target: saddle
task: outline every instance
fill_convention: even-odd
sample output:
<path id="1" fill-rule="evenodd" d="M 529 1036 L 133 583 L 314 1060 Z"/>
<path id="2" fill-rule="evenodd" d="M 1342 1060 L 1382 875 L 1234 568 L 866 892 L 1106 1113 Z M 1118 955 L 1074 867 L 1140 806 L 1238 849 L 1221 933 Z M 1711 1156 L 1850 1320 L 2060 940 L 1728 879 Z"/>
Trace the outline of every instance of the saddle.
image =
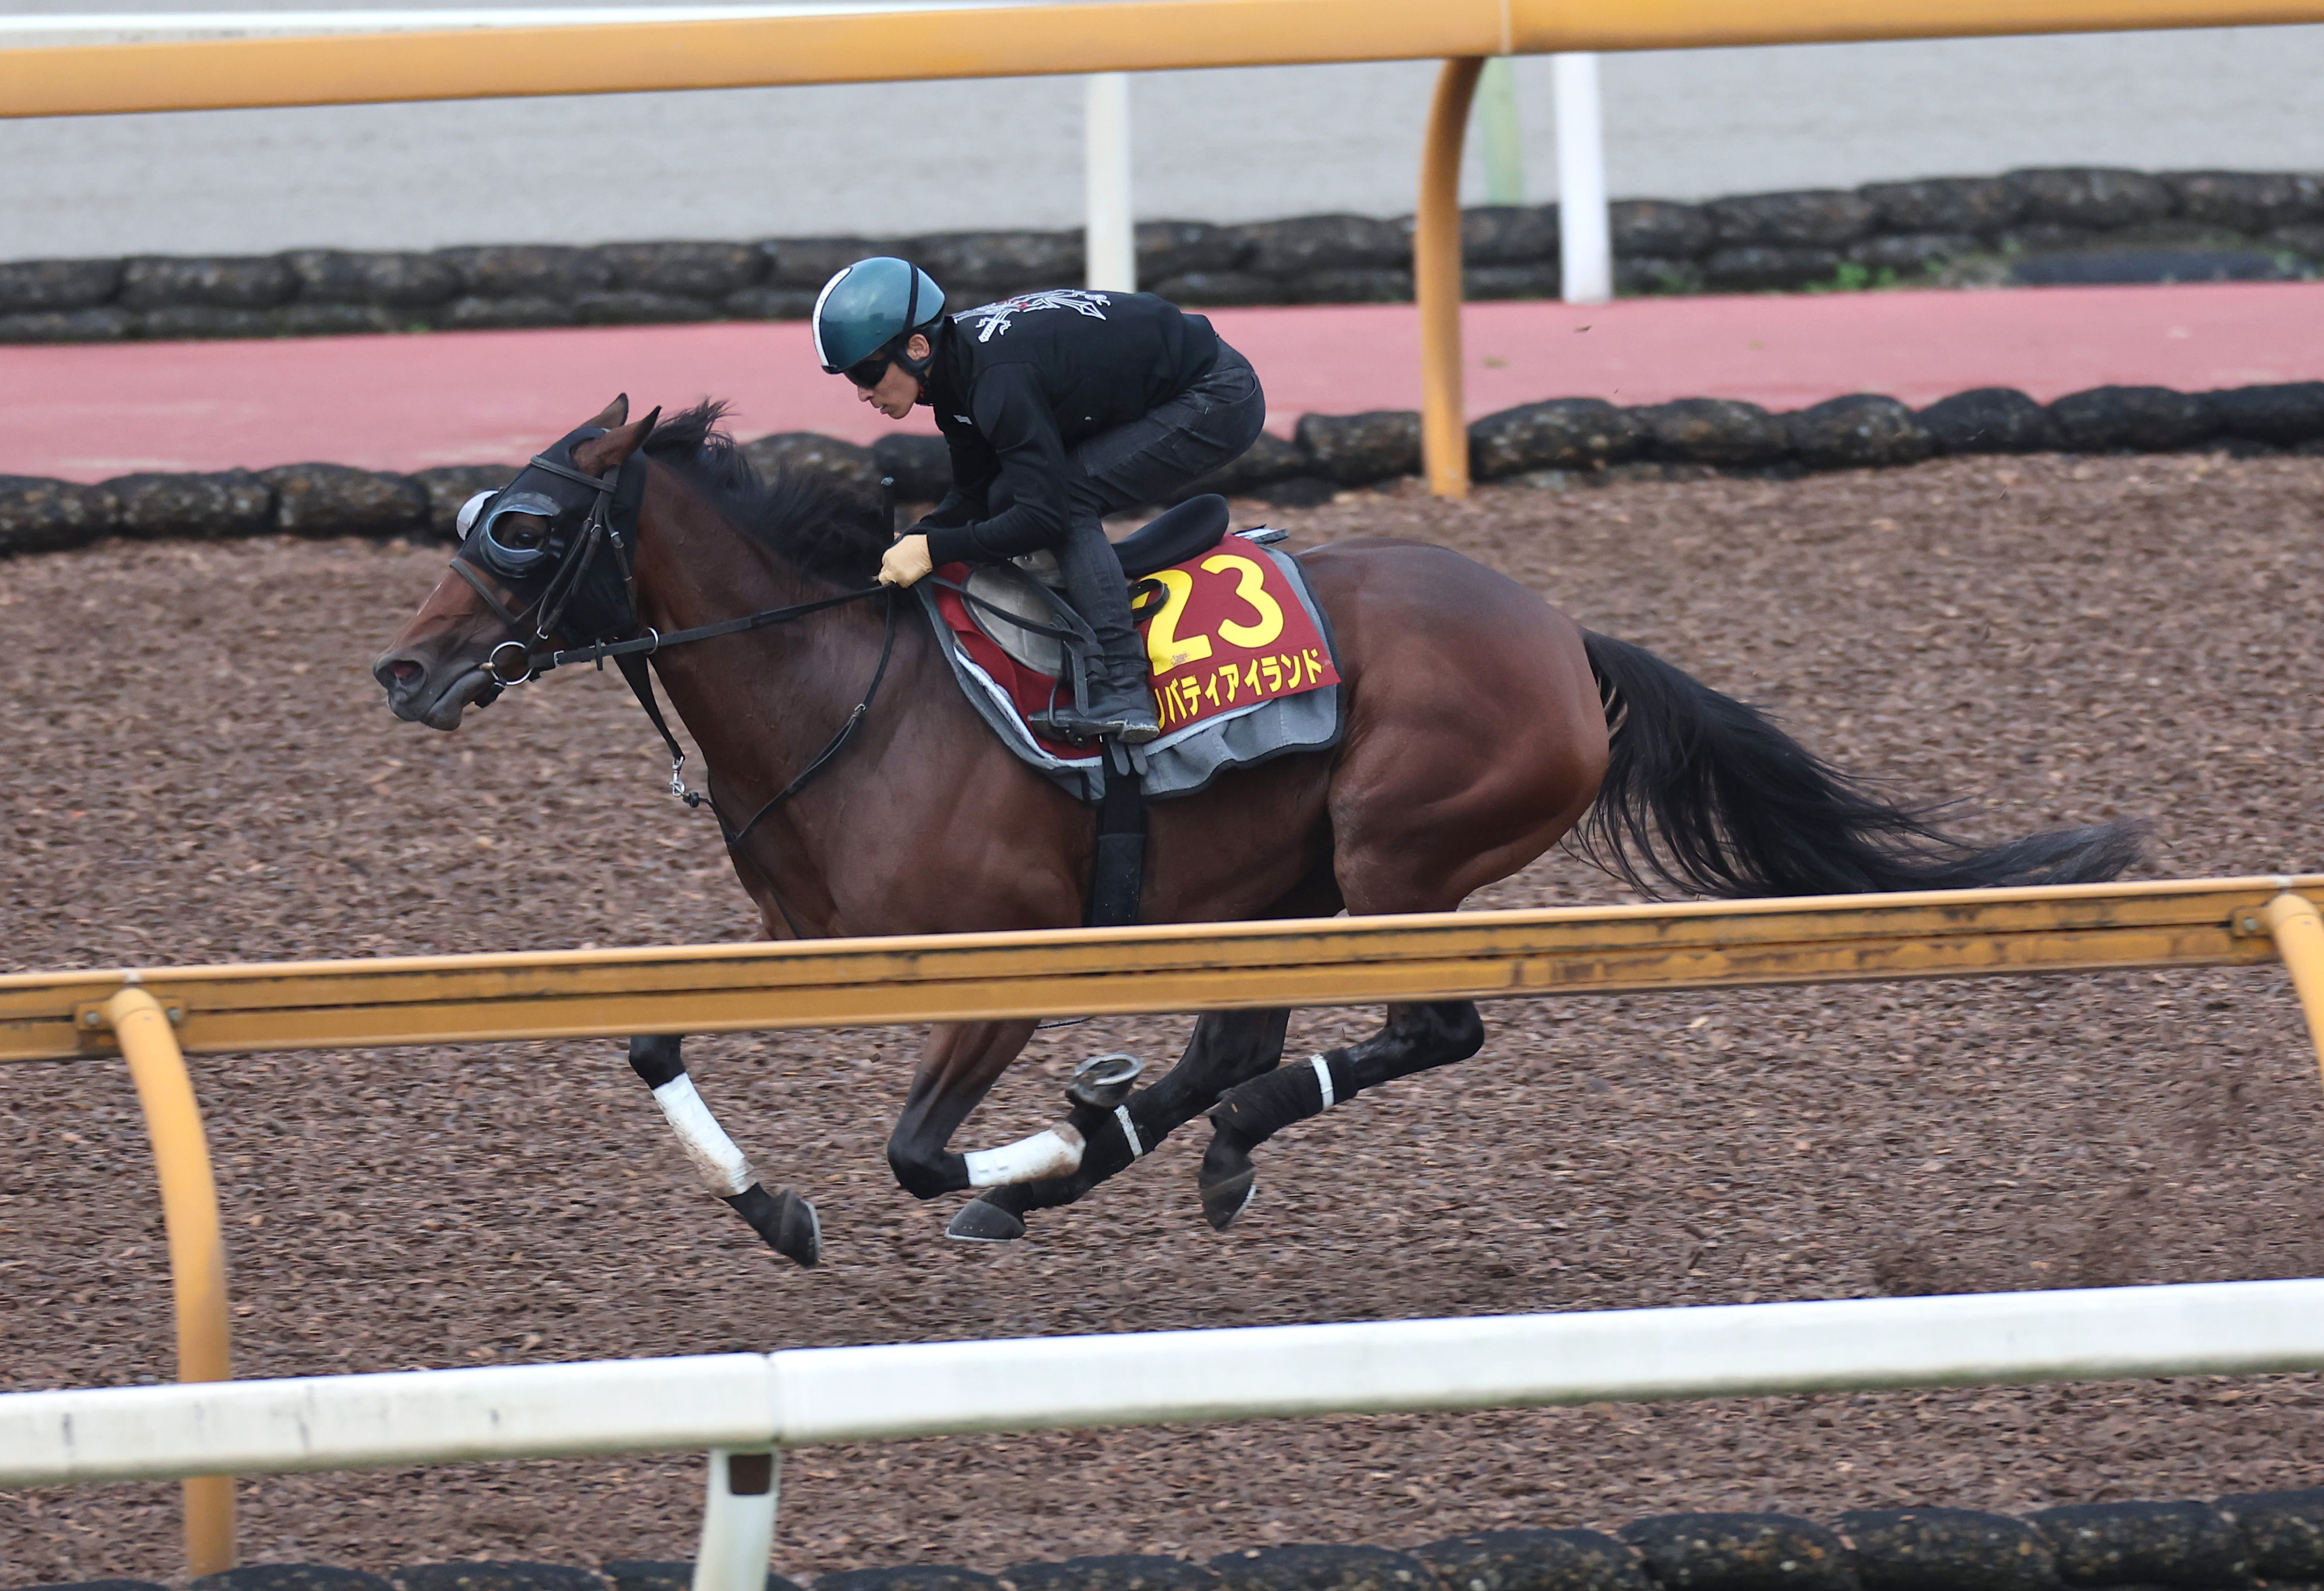
<path id="1" fill-rule="evenodd" d="M 1054 679 L 1068 679 L 1068 641 L 1081 626 L 1060 596 L 1064 582 L 1054 553 L 1041 551 L 1007 562 L 974 566 L 960 583 L 969 614 L 980 630 L 1015 661 L 1033 672 Z M 1213 550 L 1226 537 L 1231 518 L 1225 498 L 1205 494 L 1175 506 L 1113 545 L 1126 579 L 1134 583 Z M 1280 541 L 1280 532 L 1252 540 Z"/>
<path id="2" fill-rule="evenodd" d="M 1126 578 L 1139 582 L 1132 609 L 1147 642 L 1163 735 L 1146 746 L 1093 745 L 1056 740 L 1043 726 L 1048 711 L 1072 689 L 1072 665 L 1087 631 L 1052 585 L 1055 562 L 1046 554 L 993 566 L 945 565 L 915 587 L 965 698 L 1011 752 L 1084 801 L 1096 803 L 1132 775 L 1149 800 L 1192 794 L 1225 772 L 1291 753 L 1328 749 L 1340 738 L 1342 693 L 1328 624 L 1296 560 L 1271 550 L 1282 532 L 1261 528 L 1229 536 L 1226 503 L 1213 495 L 1178 505 L 1115 545 Z"/>

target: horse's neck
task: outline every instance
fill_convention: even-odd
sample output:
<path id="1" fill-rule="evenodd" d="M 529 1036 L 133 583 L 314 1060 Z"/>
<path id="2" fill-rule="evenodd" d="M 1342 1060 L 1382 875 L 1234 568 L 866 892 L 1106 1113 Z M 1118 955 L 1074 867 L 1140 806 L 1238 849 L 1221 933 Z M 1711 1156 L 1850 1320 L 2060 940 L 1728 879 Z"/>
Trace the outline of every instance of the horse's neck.
<path id="1" fill-rule="evenodd" d="M 713 623 L 748 613 L 811 601 L 830 592 L 828 587 L 765 550 L 683 487 L 667 486 L 657 471 L 641 513 L 635 568 L 640 621 L 666 632 Z"/>
<path id="2" fill-rule="evenodd" d="M 882 645 L 882 630 L 865 605 L 852 605 L 771 625 L 745 638 L 681 645 L 655 655 L 652 662 L 678 715 L 706 758 L 727 821 L 738 824 L 822 750 L 855 705 Z M 650 493 L 641 522 L 637 567 L 639 620 L 665 634 L 830 597 L 835 589 L 753 542 L 683 488 Z"/>

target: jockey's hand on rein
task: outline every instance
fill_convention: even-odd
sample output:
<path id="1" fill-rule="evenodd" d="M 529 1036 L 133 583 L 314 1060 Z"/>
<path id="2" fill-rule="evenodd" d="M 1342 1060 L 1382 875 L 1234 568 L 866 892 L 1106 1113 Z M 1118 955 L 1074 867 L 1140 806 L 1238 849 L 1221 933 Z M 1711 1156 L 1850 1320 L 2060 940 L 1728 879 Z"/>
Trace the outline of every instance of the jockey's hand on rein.
<path id="1" fill-rule="evenodd" d="M 885 553 L 878 578 L 881 583 L 908 587 L 931 572 L 933 566 L 928 549 L 928 539 L 925 534 L 908 533 L 897 541 Z"/>

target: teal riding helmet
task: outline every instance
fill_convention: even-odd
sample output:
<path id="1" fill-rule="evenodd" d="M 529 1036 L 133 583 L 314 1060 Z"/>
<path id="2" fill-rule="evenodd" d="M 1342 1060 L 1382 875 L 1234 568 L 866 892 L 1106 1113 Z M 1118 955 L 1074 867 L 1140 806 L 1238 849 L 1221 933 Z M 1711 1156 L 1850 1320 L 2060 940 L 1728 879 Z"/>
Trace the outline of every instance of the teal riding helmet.
<path id="1" fill-rule="evenodd" d="M 897 352 L 891 347 L 913 332 L 927 328 L 941 318 L 946 302 L 943 291 L 927 273 L 905 260 L 886 255 L 863 259 L 839 271 L 824 285 L 814 307 L 811 323 L 817 357 L 826 374 L 851 373 L 878 357 L 881 366 L 868 375 L 875 382 Z"/>

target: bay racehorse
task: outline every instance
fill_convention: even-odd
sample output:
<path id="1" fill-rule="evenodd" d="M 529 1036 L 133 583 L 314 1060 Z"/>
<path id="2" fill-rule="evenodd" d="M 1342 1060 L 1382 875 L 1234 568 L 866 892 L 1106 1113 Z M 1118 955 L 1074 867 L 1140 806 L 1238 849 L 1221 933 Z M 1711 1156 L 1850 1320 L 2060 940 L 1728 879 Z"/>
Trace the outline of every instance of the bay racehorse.
<path id="1" fill-rule="evenodd" d="M 443 730 L 541 665 L 540 647 L 640 639 L 622 661 L 649 704 L 644 657 L 715 774 L 711 793 L 736 874 L 771 938 L 1069 928 L 1082 923 L 1095 843 L 1093 813 L 1013 755 L 965 701 L 917 603 L 871 585 L 890 531 L 877 505 L 816 478 L 756 476 L 706 404 L 658 424 L 619 400 L 513 480 L 483 559 L 475 534 L 374 669 L 398 717 Z M 1932 808 L 1893 803 L 1805 751 L 1765 717 L 1633 645 L 1590 633 L 1517 583 L 1446 549 L 1410 541 L 1364 538 L 1298 555 L 1335 638 L 1346 717 L 1341 744 L 1234 772 L 1151 809 L 1143 916 L 1163 922 L 1450 911 L 1565 839 L 1630 883 L 1728 898 L 2107 880 L 2135 858 L 2131 825 L 2067 828 L 1982 848 L 1942 833 Z M 921 1199 L 981 1189 L 951 1226 L 958 1237 L 1016 1237 L 1026 1212 L 1073 1201 L 1206 1111 L 1214 1129 L 1198 1179 L 1206 1216 L 1223 1229 L 1251 1197 L 1254 1148 L 1278 1131 L 1366 1089 L 1474 1055 L 1485 1032 L 1473 1004 L 1392 1004 L 1376 1037 L 1286 1068 L 1286 1010 L 1204 1014 L 1176 1067 L 1145 1089 L 1086 1095 L 1058 1130 L 965 1157 L 949 1141 L 1035 1031 L 1032 1021 L 950 1023 L 931 1030 L 887 1152 L 899 1184 Z M 711 1183 L 779 1251 L 813 1264 L 819 1243 L 812 1207 L 792 1192 L 769 1196 L 692 1089 L 673 1037 L 634 1040 L 631 1056 Z"/>

